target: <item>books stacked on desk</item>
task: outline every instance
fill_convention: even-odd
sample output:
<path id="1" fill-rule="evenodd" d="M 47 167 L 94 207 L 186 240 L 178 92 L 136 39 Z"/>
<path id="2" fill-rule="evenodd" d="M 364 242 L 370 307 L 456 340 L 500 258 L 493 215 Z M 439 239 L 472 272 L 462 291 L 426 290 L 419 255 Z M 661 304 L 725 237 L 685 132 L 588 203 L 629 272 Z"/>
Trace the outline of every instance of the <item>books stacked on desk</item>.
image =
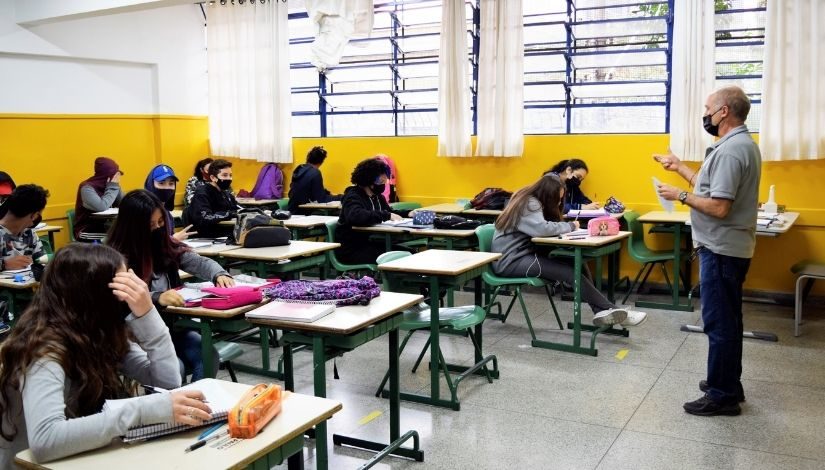
<path id="1" fill-rule="evenodd" d="M 331 304 L 326 304 L 308 303 L 289 301 L 273 301 L 256 309 L 246 313 L 247 318 L 274 320 L 280 320 L 302 322 L 313 322 L 331 313 L 335 310 L 335 305 Z"/>

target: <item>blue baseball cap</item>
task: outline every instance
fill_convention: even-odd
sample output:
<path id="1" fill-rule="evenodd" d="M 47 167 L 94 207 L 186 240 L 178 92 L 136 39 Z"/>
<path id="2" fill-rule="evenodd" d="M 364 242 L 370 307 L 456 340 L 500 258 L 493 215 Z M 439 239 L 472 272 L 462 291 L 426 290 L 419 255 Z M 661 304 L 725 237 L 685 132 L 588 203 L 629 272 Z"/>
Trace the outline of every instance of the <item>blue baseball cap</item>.
<path id="1" fill-rule="evenodd" d="M 152 173 L 152 179 L 156 182 L 161 182 L 167 179 L 171 178 L 178 182 L 179 180 L 175 175 L 174 171 L 169 166 L 165 165 L 160 165 L 155 167 Z"/>

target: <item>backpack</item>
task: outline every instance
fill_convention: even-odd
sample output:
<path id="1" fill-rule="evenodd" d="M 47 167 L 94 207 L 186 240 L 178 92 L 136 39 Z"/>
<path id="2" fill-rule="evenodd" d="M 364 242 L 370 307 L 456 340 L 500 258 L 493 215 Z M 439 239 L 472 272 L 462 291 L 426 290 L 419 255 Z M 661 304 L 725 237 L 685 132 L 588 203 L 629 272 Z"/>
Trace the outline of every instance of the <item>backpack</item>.
<path id="1" fill-rule="evenodd" d="M 398 174 L 397 169 L 392 159 L 386 155 L 382 154 L 378 154 L 376 157 L 383 161 L 390 169 L 390 177 L 389 177 L 383 194 L 388 203 L 400 202 L 396 189 L 398 182 Z"/>
<path id="2" fill-rule="evenodd" d="M 484 224 L 482 222 L 454 215 L 445 215 L 434 219 L 433 224 L 434 228 L 439 229 L 466 230 L 472 230 Z"/>
<path id="3" fill-rule="evenodd" d="M 500 210 L 504 208 L 512 195 L 512 193 L 499 188 L 486 188 L 476 195 L 470 202 L 473 209 L 483 209 Z"/>
<path id="4" fill-rule="evenodd" d="M 275 163 L 267 163 L 261 168 L 255 185 L 250 194 L 253 197 L 258 200 L 263 199 L 279 199 L 283 197 L 284 176 L 282 171 Z"/>
<path id="5" fill-rule="evenodd" d="M 240 245 L 246 248 L 252 248 L 278 246 L 286 245 L 290 244 L 291 234 L 290 230 L 284 227 L 282 221 L 274 219 L 266 215 L 261 210 L 254 209 L 239 212 L 232 234 L 227 240 L 226 244 L 231 244 Z"/>

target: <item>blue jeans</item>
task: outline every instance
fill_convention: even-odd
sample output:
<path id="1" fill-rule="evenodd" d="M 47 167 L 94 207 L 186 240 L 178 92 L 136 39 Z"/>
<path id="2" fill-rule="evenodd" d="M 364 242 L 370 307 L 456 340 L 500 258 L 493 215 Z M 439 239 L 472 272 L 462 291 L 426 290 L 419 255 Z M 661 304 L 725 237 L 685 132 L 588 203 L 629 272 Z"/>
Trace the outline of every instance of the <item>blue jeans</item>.
<path id="1" fill-rule="evenodd" d="M 742 304 L 743 286 L 751 260 L 747 258 L 740 258 L 716 254 L 705 247 L 699 250 L 702 315 L 704 329 L 709 341 L 708 363 L 707 367 L 708 397 L 718 403 L 738 403 L 738 397 L 744 395 L 741 379 L 742 368 L 743 324 Z"/>
<path id="2" fill-rule="evenodd" d="M 201 354 L 201 336 L 196 331 L 181 329 L 183 330 L 173 329 L 171 335 L 177 356 L 184 363 L 185 372 L 192 373 L 191 382 L 204 378 L 204 367 Z M 217 367 L 218 363 L 217 354 L 213 347 L 214 366 Z M 214 376 L 214 370 L 211 375 Z"/>

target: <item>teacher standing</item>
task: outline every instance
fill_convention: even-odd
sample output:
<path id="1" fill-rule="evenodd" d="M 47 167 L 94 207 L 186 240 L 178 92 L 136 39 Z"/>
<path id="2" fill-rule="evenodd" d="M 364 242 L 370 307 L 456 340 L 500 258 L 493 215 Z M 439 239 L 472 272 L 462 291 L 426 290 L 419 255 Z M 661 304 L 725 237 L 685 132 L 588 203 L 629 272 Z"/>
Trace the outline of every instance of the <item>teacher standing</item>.
<path id="1" fill-rule="evenodd" d="M 709 148 L 703 166 L 695 172 L 684 164 L 673 154 L 653 156 L 666 170 L 675 171 L 694 187 L 692 192 L 668 185 L 658 185 L 659 195 L 668 200 L 677 200 L 691 208 L 691 227 L 694 246 L 699 255 L 702 317 L 709 343 L 707 379 L 699 382 L 699 389 L 706 395 L 682 406 L 687 413 L 701 416 L 736 415 L 741 413 L 740 402 L 746 401 L 741 380 L 743 335 L 742 303 L 743 285 L 754 253 L 761 165 L 761 155 L 745 124 L 750 108 L 750 101 L 741 87 L 731 86 L 717 90 L 706 99 L 703 127 L 709 133 L 720 138 Z"/>

